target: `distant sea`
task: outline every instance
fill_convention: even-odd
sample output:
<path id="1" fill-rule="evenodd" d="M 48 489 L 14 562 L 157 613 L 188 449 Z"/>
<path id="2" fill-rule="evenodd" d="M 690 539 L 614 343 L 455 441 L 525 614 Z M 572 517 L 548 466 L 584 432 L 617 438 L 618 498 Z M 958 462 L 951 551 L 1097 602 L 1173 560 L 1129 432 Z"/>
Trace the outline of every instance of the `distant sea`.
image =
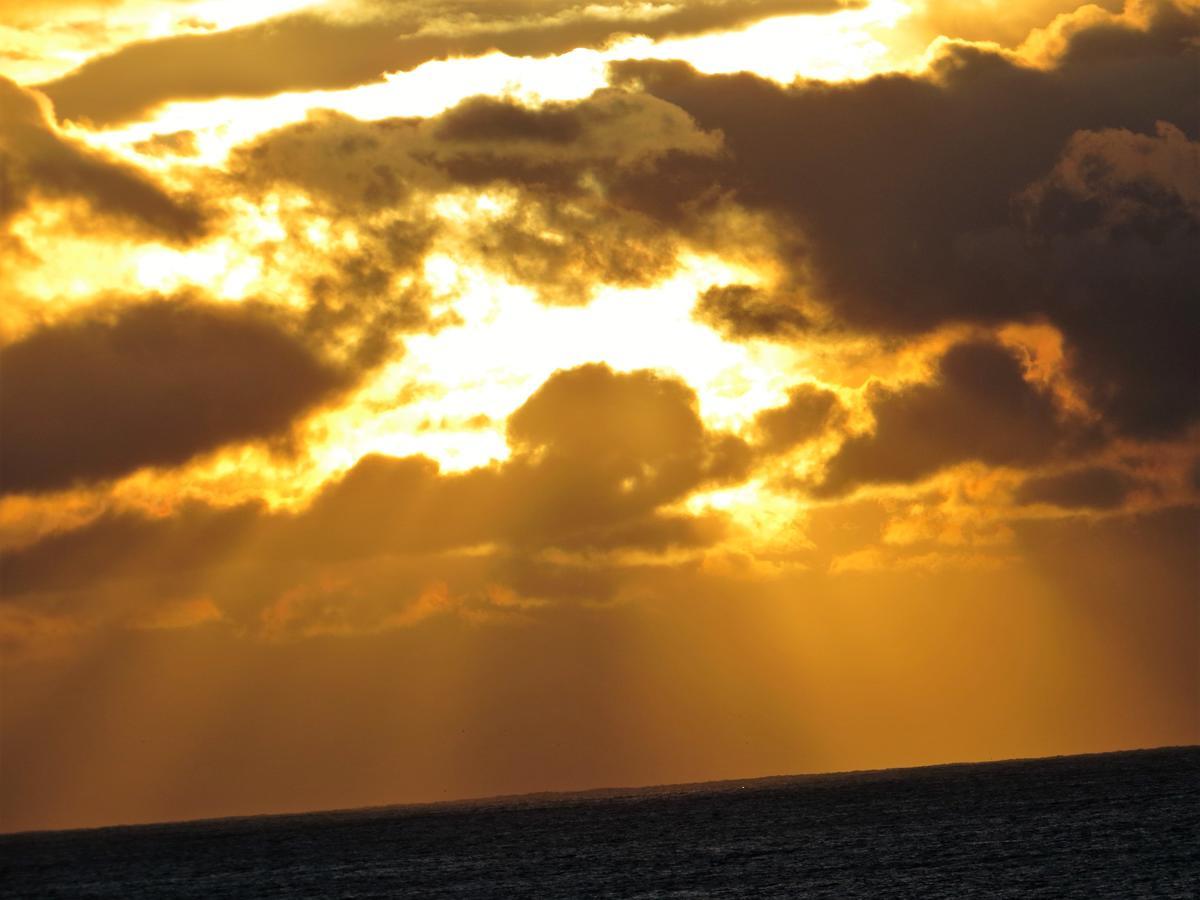
<path id="1" fill-rule="evenodd" d="M 763 898 L 1200 898 L 1200 748 L 1176 748 L 1059 758 L 517 798 L 473 802 L 0 836 L 0 896 L 40 898 L 458 898 Z"/>

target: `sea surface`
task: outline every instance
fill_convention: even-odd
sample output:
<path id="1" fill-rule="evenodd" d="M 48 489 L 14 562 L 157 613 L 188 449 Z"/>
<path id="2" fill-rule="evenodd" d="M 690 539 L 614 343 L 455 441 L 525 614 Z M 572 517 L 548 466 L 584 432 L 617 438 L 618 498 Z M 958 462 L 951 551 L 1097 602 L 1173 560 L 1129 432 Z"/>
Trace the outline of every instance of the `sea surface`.
<path id="1" fill-rule="evenodd" d="M 140 898 L 594 897 L 647 898 L 873 897 L 952 898 L 1200 898 L 1200 748 L 1179 748 L 1061 758 L 813 776 L 447 804 L 0 836 L 0 897 Z"/>

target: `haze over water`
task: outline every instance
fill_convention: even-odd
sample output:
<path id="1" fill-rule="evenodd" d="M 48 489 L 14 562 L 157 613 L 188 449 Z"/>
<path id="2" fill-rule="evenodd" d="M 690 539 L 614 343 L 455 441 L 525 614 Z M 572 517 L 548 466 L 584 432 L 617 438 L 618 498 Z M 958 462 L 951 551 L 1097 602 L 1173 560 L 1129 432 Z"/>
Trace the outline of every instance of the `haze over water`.
<path id="1" fill-rule="evenodd" d="M 1194 898 L 1200 887 L 1200 748 L 1191 747 L 1048 759 L 797 777 L 445 804 L 2 836 L 2 897 L 424 897 L 964 897 Z"/>

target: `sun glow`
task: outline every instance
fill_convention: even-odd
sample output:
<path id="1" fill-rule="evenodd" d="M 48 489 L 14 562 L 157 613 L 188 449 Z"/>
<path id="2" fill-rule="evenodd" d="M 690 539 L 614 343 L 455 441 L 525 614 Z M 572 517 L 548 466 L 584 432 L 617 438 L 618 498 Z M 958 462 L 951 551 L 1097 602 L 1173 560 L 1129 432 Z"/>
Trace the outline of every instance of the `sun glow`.
<path id="1" fill-rule="evenodd" d="M 729 564 L 726 554 L 731 550 L 743 560 L 742 565 L 758 557 L 763 565 L 778 565 L 769 558 L 812 549 L 813 544 L 805 535 L 803 526 L 807 504 L 794 493 L 773 488 L 763 479 L 755 479 L 740 485 L 698 492 L 687 498 L 680 506 L 690 514 L 701 515 L 716 512 L 724 515 L 733 527 L 733 534 L 721 553 L 714 556 L 710 564 Z"/>
<path id="2" fill-rule="evenodd" d="M 312 267 L 307 255 L 311 247 L 344 247 L 353 236 L 308 213 L 304 196 L 274 193 L 256 203 L 234 198 L 223 202 L 224 231 L 219 235 L 188 248 L 139 240 L 137 236 L 106 228 L 81 204 L 44 201 L 21 213 L 10 225 L 10 233 L 19 240 L 24 252 L 3 272 L 10 292 L 0 323 L 8 335 L 16 336 L 38 321 L 56 316 L 99 295 L 124 295 L 136 290 L 166 294 L 198 287 L 217 299 L 234 301 L 265 293 L 280 302 L 287 302 L 295 278 L 304 278 Z M 307 224 L 307 242 L 288 242 L 288 222 L 300 215 Z"/>
<path id="3" fill-rule="evenodd" d="M 798 78 L 837 81 L 863 78 L 908 62 L 896 59 L 885 37 L 913 12 L 910 4 L 896 0 L 873 0 L 866 6 L 823 15 L 787 16 L 760 21 L 744 30 L 655 42 L 640 38 L 609 51 L 614 58 L 683 59 L 707 74 L 749 72 L 787 84 Z"/>
<path id="4" fill-rule="evenodd" d="M 508 457 L 503 423 L 554 371 L 600 361 L 619 371 L 649 369 L 682 378 L 697 391 L 700 413 L 708 428 L 741 430 L 758 410 L 781 403 L 803 365 L 803 353 L 759 342 L 732 344 L 691 317 L 698 294 L 714 284 L 747 277 L 746 273 L 715 258 L 688 257 L 673 278 L 647 289 L 600 288 L 586 306 L 555 307 L 542 304 L 531 290 L 510 284 L 484 270 L 457 264 L 446 254 L 429 257 L 424 276 L 441 296 L 442 311 L 453 312 L 460 322 L 430 335 L 415 334 L 406 341 L 404 357 L 384 369 L 345 411 L 332 412 L 319 428 L 331 436 L 317 453 L 328 470 L 344 468 L 371 451 L 401 456 L 420 452 L 435 459 L 447 470 L 464 470 Z"/>
<path id="5" fill-rule="evenodd" d="M 207 244 L 204 248 L 183 252 L 164 247 L 153 247 L 138 251 L 136 258 L 136 283 L 143 289 L 165 294 L 174 292 L 193 284 L 203 285 L 216 298 L 226 300 L 243 300 L 262 277 L 262 262 L 256 257 L 243 255 L 235 244 L 229 241 L 218 241 Z"/>

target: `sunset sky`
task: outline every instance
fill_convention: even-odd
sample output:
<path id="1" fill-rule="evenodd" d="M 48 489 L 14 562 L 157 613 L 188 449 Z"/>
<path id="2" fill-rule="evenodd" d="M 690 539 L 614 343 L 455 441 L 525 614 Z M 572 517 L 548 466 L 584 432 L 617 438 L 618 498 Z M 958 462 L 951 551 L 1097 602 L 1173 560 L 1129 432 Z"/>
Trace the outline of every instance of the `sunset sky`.
<path id="1" fill-rule="evenodd" d="M 82 826 L 1200 743 L 1200 0 L 862 0 L 0 0 L 0 700 L 0 831 Z"/>

